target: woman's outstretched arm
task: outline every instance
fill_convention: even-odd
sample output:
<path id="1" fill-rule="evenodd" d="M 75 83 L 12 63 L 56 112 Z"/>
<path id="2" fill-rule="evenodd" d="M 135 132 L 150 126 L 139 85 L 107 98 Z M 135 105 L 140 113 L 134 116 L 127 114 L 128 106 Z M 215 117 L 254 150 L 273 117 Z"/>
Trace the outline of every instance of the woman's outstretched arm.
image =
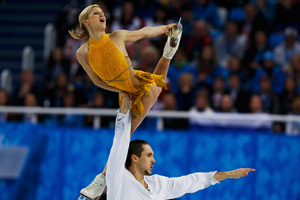
<path id="1" fill-rule="evenodd" d="M 170 29 L 178 24 L 174 23 L 173 24 L 163 25 L 155 27 L 145 27 L 141 29 L 133 31 L 121 30 L 116 31 L 111 34 L 111 36 L 115 37 L 120 37 L 124 42 L 125 43 L 129 43 L 134 42 L 141 39 L 145 38 L 154 37 L 166 33 L 164 34 L 168 34 Z"/>

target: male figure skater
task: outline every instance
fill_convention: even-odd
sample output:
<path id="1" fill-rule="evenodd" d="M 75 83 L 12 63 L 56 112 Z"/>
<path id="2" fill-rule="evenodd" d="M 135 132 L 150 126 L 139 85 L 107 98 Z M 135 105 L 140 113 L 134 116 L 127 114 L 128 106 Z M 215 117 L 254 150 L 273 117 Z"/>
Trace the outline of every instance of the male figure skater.
<path id="1" fill-rule="evenodd" d="M 129 95 L 123 92 L 122 95 L 124 99 L 123 100 L 122 105 L 117 115 L 115 129 L 115 134 L 112 147 L 109 155 L 106 178 L 107 186 L 107 199 L 110 200 L 161 200 L 177 198 L 187 193 L 192 193 L 206 188 L 228 178 L 234 178 L 236 179 L 248 175 L 249 171 L 254 171 L 256 169 L 242 168 L 231 171 L 221 172 L 195 173 L 180 177 L 174 178 L 170 178 L 158 175 L 154 175 L 150 176 L 152 172 L 152 167 L 155 162 L 154 153 L 151 147 L 147 142 L 140 140 L 135 140 L 130 143 L 131 120 L 131 116 L 129 111 L 130 101 Z"/>

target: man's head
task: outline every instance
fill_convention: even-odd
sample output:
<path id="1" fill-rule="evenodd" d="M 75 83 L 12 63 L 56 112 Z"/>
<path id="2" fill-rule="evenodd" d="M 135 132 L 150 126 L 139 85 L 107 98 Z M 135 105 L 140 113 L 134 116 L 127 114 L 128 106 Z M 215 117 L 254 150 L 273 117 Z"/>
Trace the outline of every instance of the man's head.
<path id="1" fill-rule="evenodd" d="M 236 37 L 238 33 L 238 29 L 237 24 L 233 21 L 229 21 L 226 23 L 225 30 L 225 34 L 227 39 L 231 39 Z"/>
<path id="2" fill-rule="evenodd" d="M 240 86 L 240 79 L 238 75 L 238 74 L 233 73 L 229 75 L 229 88 L 232 89 L 238 89 Z"/>
<path id="3" fill-rule="evenodd" d="M 286 28 L 284 32 L 285 38 L 285 44 L 287 48 L 293 48 L 296 43 L 297 43 L 298 37 L 298 32 L 295 28 L 289 27 L 287 28 Z"/>
<path id="4" fill-rule="evenodd" d="M 206 24 L 204 21 L 198 20 L 194 23 L 194 32 L 195 36 L 200 38 L 206 35 L 207 35 L 207 31 Z"/>
<path id="5" fill-rule="evenodd" d="M 152 171 L 153 164 L 155 163 L 154 154 L 154 153 L 149 143 L 143 140 L 134 140 L 130 142 L 129 148 L 126 161 L 126 168 L 128 169 L 130 168 L 136 170 L 142 174 L 145 175 L 151 175 Z"/>
<path id="6" fill-rule="evenodd" d="M 267 76 L 262 76 L 260 82 L 260 92 L 263 94 L 270 94 L 272 90 L 272 84 L 271 79 Z"/>

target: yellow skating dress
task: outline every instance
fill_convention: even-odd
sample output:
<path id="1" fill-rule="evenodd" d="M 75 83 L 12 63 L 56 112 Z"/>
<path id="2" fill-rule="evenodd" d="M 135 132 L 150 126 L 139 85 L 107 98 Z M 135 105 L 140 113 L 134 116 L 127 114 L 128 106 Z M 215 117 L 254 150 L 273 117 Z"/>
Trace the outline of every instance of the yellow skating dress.
<path id="1" fill-rule="evenodd" d="M 98 40 L 94 40 L 91 38 L 89 38 L 89 50 L 88 57 L 89 63 L 92 69 L 106 84 L 127 92 L 135 94 L 134 95 L 130 110 L 133 116 L 141 115 L 144 109 L 141 99 L 144 95 L 148 95 L 150 91 L 151 85 L 156 85 L 168 89 L 164 81 L 164 75 L 158 75 L 145 72 L 138 70 L 134 70 L 135 74 L 132 74 L 137 77 L 140 82 L 135 88 L 132 83 L 129 69 L 133 66 L 128 66 L 125 57 L 122 53 L 113 43 L 109 38 L 110 37 L 106 34 Z M 120 103 L 122 100 L 120 95 L 120 97 Z"/>

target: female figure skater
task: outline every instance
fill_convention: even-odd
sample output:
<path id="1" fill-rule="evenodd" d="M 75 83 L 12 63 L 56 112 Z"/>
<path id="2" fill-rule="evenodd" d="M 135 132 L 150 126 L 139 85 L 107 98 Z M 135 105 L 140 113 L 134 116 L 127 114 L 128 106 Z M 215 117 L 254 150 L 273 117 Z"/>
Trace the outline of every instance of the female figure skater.
<path id="1" fill-rule="evenodd" d="M 77 51 L 77 59 L 89 76 L 95 85 L 108 90 L 120 93 L 125 92 L 131 94 L 132 100 L 130 111 L 133 116 L 132 121 L 131 134 L 133 133 L 145 117 L 161 92 L 161 87 L 166 88 L 164 80 L 167 74 L 170 61 L 176 52 L 178 48 L 182 32 L 182 25 L 172 24 L 155 27 L 145 27 L 139 30 L 134 31 L 120 30 L 114 32 L 110 34 L 105 34 L 106 26 L 106 19 L 104 14 L 99 5 L 95 4 L 87 7 L 79 14 L 79 21 L 80 29 L 69 31 L 70 35 L 76 39 L 85 39 L 89 37 L 88 41 L 83 44 Z M 154 37 L 164 33 L 169 34 L 168 39 L 164 48 L 164 52 L 155 69 L 153 74 L 133 69 L 125 47 L 126 43 L 134 42 L 143 38 Z M 97 199 L 102 193 L 105 187 L 105 180 L 106 166 L 102 173 L 98 175 L 90 185 L 80 191 L 81 196 L 91 199 Z"/>

